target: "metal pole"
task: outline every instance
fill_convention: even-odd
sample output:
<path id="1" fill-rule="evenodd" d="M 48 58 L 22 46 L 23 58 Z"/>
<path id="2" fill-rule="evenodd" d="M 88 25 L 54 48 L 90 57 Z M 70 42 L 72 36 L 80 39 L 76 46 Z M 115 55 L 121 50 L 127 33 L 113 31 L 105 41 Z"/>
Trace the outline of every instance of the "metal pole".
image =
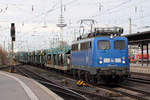
<path id="1" fill-rule="evenodd" d="M 61 6 L 60 4 L 61 8 L 61 16 L 60 14 L 61 18 L 60 21 L 61 19 L 60 23 L 62 24 L 63 22 L 63 18 L 62 20 L 63 16 L 63 7 L 62 0 L 60 0 L 61 2 Z M 63 41 L 63 35 L 62 37 L 63 31 L 63 27 L 61 27 L 60 30 L 61 30 L 60 35 L 60 42 Z"/>
<path id="2" fill-rule="evenodd" d="M 11 71 L 13 74 L 14 70 L 14 41 L 11 41 L 11 45 L 12 49 L 11 47 L 12 54 L 11 61 Z"/>
<path id="3" fill-rule="evenodd" d="M 72 40 L 76 40 L 76 31 L 75 28 L 73 34 L 74 32 L 74 39 Z"/>
<path id="4" fill-rule="evenodd" d="M 4 42 L 4 50 L 6 50 L 5 47 L 5 39 Z"/>
<path id="5" fill-rule="evenodd" d="M 141 50 L 141 54 L 142 52 L 141 57 L 141 63 L 143 67 L 143 42 L 142 44 L 141 47 L 142 45 Z"/>
<path id="6" fill-rule="evenodd" d="M 63 42 L 63 28 L 61 28 L 60 37 L 60 42 Z"/>
<path id="7" fill-rule="evenodd" d="M 132 21 L 130 17 L 129 19 L 129 34 L 133 33 L 132 32 L 132 22 L 130 21 Z"/>
<path id="8" fill-rule="evenodd" d="M 147 46 L 147 67 L 149 64 L 149 48 L 148 50 L 149 46 L 148 48 L 148 43 L 146 44 Z"/>

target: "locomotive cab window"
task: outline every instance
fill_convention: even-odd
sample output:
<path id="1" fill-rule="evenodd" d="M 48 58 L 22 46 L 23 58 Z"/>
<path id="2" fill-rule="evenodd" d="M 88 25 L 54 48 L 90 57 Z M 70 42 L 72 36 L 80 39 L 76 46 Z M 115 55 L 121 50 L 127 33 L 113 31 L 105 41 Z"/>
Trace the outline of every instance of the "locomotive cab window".
<path id="1" fill-rule="evenodd" d="M 99 40 L 97 44 L 98 48 L 99 49 L 103 50 L 107 50 L 110 49 L 110 42 L 107 40 Z"/>
<path id="2" fill-rule="evenodd" d="M 115 40 L 114 44 L 114 48 L 118 50 L 122 50 L 125 49 L 125 41 L 123 40 Z"/>

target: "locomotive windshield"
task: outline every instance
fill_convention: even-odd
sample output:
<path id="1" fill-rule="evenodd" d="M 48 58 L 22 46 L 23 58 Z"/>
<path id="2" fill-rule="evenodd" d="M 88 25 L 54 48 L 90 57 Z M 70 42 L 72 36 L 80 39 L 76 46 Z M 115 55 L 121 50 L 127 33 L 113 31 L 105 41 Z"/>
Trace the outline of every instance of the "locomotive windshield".
<path id="1" fill-rule="evenodd" d="M 123 40 L 115 40 L 114 43 L 114 48 L 120 50 L 126 49 L 125 48 L 125 41 Z"/>
<path id="2" fill-rule="evenodd" d="M 110 49 L 110 42 L 107 40 L 99 40 L 98 43 L 98 49 L 105 50 Z"/>

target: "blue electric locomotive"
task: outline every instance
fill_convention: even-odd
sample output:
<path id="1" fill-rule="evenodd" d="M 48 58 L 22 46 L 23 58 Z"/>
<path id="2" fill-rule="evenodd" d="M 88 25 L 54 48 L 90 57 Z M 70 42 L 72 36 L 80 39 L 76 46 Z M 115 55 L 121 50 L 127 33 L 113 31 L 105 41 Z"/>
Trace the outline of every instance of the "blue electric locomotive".
<path id="1" fill-rule="evenodd" d="M 72 46 L 71 55 L 71 68 L 73 72 L 73 76 L 76 78 L 82 78 L 86 80 L 87 81 L 96 82 L 105 81 L 105 82 L 109 81 L 113 82 L 111 81 L 119 82 L 125 79 L 129 76 L 129 71 L 128 52 L 128 41 L 126 37 L 121 37 L 119 33 L 121 33 L 120 28 L 115 28 L 116 32 L 108 30 L 104 30 L 104 28 L 101 32 L 100 30 L 90 34 L 86 38 L 78 37 L 81 39 L 77 39 L 79 40 L 73 42 Z M 93 36 L 90 35 L 92 34 Z"/>
<path id="2" fill-rule="evenodd" d="M 62 48 L 57 48 L 48 50 L 40 51 L 36 51 L 29 53 L 20 53 L 18 56 L 18 61 L 25 63 L 36 65 L 40 65 L 44 67 L 57 69 L 58 70 L 64 71 L 64 72 L 73 74 L 74 78 L 83 79 L 88 82 L 95 83 L 103 82 L 107 83 L 112 82 L 119 82 L 124 80 L 128 78 L 129 74 L 128 50 L 128 41 L 126 37 L 119 36 L 123 33 L 123 29 L 118 27 L 114 27 L 110 28 L 95 28 L 95 31 L 88 34 L 82 35 L 75 41 L 72 44 L 71 49 L 66 47 Z"/>

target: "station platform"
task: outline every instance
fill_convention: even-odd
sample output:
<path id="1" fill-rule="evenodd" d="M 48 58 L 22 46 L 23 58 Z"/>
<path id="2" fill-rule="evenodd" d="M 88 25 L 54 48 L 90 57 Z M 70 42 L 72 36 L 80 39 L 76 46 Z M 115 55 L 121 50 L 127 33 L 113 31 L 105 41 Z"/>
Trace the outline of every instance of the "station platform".
<path id="1" fill-rule="evenodd" d="M 63 99 L 54 93 L 44 86 L 33 80 L 20 75 L 14 74 L 15 73 L 10 73 L 2 71 L 0 71 L 0 100 L 63 100 Z"/>
<path id="2" fill-rule="evenodd" d="M 130 64 L 130 72 L 133 72 L 145 74 L 150 74 L 150 63 L 148 67 L 147 64 L 143 64 L 143 66 L 140 65 L 142 64 Z"/>

